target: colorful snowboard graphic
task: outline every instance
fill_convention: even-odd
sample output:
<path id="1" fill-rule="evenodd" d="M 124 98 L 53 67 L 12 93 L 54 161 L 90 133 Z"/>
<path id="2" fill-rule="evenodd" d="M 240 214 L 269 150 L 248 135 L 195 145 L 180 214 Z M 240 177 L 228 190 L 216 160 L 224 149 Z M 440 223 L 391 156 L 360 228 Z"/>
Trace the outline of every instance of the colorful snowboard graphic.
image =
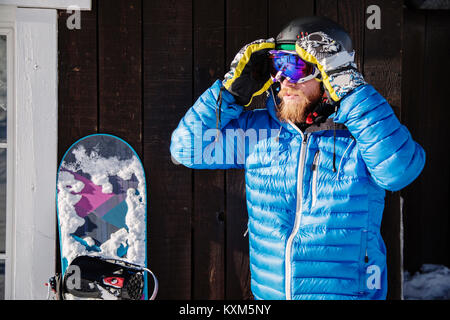
<path id="1" fill-rule="evenodd" d="M 146 237 L 146 184 L 143 166 L 137 154 L 128 143 L 117 137 L 105 134 L 94 134 L 81 139 L 72 145 L 63 157 L 58 171 L 57 182 L 57 205 L 60 241 L 62 275 L 63 277 L 68 267 L 77 257 L 85 256 L 124 261 L 147 270 Z M 147 299 L 147 275 L 144 271 L 144 281 L 143 299 Z M 109 295 L 107 291 L 101 298 L 114 299 L 114 295 Z"/>

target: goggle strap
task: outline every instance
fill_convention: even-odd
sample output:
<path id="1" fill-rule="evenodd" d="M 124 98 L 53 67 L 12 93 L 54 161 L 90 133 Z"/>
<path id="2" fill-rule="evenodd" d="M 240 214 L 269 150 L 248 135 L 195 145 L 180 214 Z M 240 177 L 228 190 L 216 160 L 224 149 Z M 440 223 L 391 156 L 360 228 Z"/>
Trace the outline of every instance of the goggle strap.
<path id="1" fill-rule="evenodd" d="M 320 73 L 318 69 L 316 68 L 314 68 L 314 72 L 312 74 L 298 80 L 296 83 L 300 83 L 308 81 L 317 77 Z"/>

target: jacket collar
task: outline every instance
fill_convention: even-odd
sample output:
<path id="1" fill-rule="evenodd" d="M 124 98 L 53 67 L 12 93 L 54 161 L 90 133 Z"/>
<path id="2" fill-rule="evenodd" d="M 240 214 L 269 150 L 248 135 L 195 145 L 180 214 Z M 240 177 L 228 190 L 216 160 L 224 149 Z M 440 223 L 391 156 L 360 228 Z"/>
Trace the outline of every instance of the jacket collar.
<path id="1" fill-rule="evenodd" d="M 330 116 L 325 122 L 318 125 L 314 124 L 306 128 L 305 132 L 307 133 L 319 131 L 328 130 L 348 130 L 348 128 L 343 124 L 339 123 L 335 123 L 333 117 Z"/>

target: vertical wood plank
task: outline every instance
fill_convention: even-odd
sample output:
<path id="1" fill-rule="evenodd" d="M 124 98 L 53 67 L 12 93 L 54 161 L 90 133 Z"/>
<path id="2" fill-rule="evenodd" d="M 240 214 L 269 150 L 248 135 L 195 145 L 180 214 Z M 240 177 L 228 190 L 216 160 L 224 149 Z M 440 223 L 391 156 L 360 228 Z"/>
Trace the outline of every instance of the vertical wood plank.
<path id="1" fill-rule="evenodd" d="M 142 80 L 141 73 L 142 66 L 141 29 L 141 0 L 98 0 L 98 15 L 99 81 L 99 132 L 114 134 L 126 140 L 136 150 L 138 154 L 142 156 L 142 141 L 141 137 L 142 127 L 142 89 L 141 84 Z"/>
<path id="2" fill-rule="evenodd" d="M 358 67 L 361 72 L 363 70 L 364 52 L 364 47 L 365 13 L 365 9 L 364 2 L 359 0 L 337 0 L 338 6 L 338 23 L 350 34 L 355 52 L 355 61 Z"/>
<path id="3" fill-rule="evenodd" d="M 394 110 L 398 118 L 401 119 L 401 52 L 402 34 L 401 30 L 402 20 L 402 0 L 392 1 L 376 0 L 378 1 L 366 1 L 366 6 L 374 4 L 379 6 L 381 10 L 381 29 L 371 29 L 366 28 L 364 20 L 362 27 L 364 31 L 364 58 L 363 67 L 365 79 L 368 83 L 372 84 L 388 101 Z M 386 191 L 385 204 L 381 229 L 381 233 L 385 242 L 387 250 L 388 282 L 388 294 L 387 299 L 401 299 L 402 293 L 402 266 L 401 233 L 400 192 L 394 192 Z"/>
<path id="4" fill-rule="evenodd" d="M 194 170 L 194 208 L 192 225 L 193 239 L 193 260 L 192 299 L 225 299 L 225 246 L 224 242 L 225 230 L 224 216 L 225 196 L 225 172 L 221 170 Z M 194 64 L 194 99 L 198 98 L 216 79 L 222 79 L 224 74 L 224 13 L 224 1 L 220 0 L 212 2 L 207 0 L 195 0 L 193 13 L 194 21 L 194 50 L 193 54 Z"/>
<path id="5" fill-rule="evenodd" d="M 377 91 L 387 99 L 400 119 L 401 114 L 401 74 L 402 56 L 401 52 L 402 40 L 402 33 L 401 28 L 403 21 L 402 1 L 398 0 L 394 1 L 389 1 L 379 0 L 377 1 L 368 1 L 366 5 L 378 5 L 381 10 L 381 29 L 374 29 L 370 30 L 363 25 L 365 34 L 364 55 L 364 75 L 366 80 L 377 89 Z"/>
<path id="6" fill-rule="evenodd" d="M 247 227 L 248 218 L 245 195 L 245 183 L 243 170 L 228 170 L 226 173 L 226 299 L 248 299 L 252 297 L 250 286 L 250 278 L 248 242 L 248 237 L 243 236 Z M 267 26 L 267 0 L 262 1 L 250 0 L 252 1 L 227 0 L 226 5 L 226 66 L 227 70 L 232 60 L 237 53 L 244 45 L 257 39 L 267 38 L 268 27 Z"/>
<path id="7" fill-rule="evenodd" d="M 171 134 L 187 110 L 192 104 L 193 75 L 192 70 L 192 0 L 156 0 L 143 2 L 143 13 L 144 103 L 144 166 L 146 171 L 148 184 L 148 217 L 149 265 L 159 278 L 161 284 L 158 299 L 191 299 L 191 249 L 192 179 L 192 170 L 172 162 L 169 149 Z"/>
<path id="8" fill-rule="evenodd" d="M 97 31 L 97 0 L 92 0 L 92 11 L 81 11 L 81 29 L 68 29 L 66 25 L 69 14 L 64 10 L 58 10 L 58 50 L 59 54 L 58 65 L 58 146 L 58 163 L 71 144 L 83 136 L 97 132 L 97 39 L 96 35 Z"/>
<path id="9" fill-rule="evenodd" d="M 308 16 L 312 16 L 314 13 L 314 0 L 300 0 L 296 1 L 286 0 L 268 0 L 269 8 L 268 15 L 269 13 L 269 24 L 268 29 L 269 37 L 276 37 L 281 30 L 287 23 L 296 18 Z"/>
<path id="10" fill-rule="evenodd" d="M 447 141 L 450 133 L 446 123 L 449 116 L 449 111 L 445 104 L 447 92 L 445 85 L 435 73 L 445 73 L 450 71 L 450 64 L 445 57 L 449 51 L 450 43 L 448 39 L 450 15 L 447 11 L 428 11 L 404 9 L 404 35 L 403 58 L 402 87 L 402 119 L 414 138 L 426 151 L 426 162 L 422 173 L 413 183 L 400 192 L 404 199 L 405 251 L 404 261 L 405 269 L 412 273 L 417 272 L 422 264 L 427 263 L 449 265 L 450 239 L 448 235 L 450 226 L 448 216 L 447 201 L 449 194 L 448 148 L 442 148 L 442 141 Z"/>
<path id="11" fill-rule="evenodd" d="M 81 11 L 81 29 L 68 29 L 66 25 L 69 14 L 64 10 L 57 10 L 58 22 L 58 134 L 58 165 L 66 151 L 75 141 L 87 135 L 98 132 L 97 121 L 97 110 L 98 106 L 97 89 L 97 0 L 92 0 L 92 11 Z M 56 263 L 55 267 L 57 271 L 61 270 L 59 239 L 56 240 Z M 58 226 L 55 225 L 56 235 L 58 235 Z"/>
<path id="12" fill-rule="evenodd" d="M 404 232 L 404 269 L 412 273 L 418 271 L 423 260 L 423 240 L 428 236 L 423 234 L 422 226 L 426 223 L 427 219 L 423 213 L 428 211 L 426 207 L 428 202 L 422 199 L 431 199 L 435 188 L 426 188 L 426 178 L 430 175 L 429 170 L 431 170 L 430 164 L 430 151 L 427 145 L 427 122 L 423 121 L 423 115 L 428 109 L 426 105 L 424 85 L 425 81 L 425 51 L 426 29 L 426 15 L 424 11 L 413 11 L 405 8 L 404 13 L 402 56 L 402 103 L 403 109 L 401 114 L 403 123 L 407 126 L 415 140 L 424 147 L 426 154 L 426 163 L 422 174 L 410 185 L 400 191 L 404 201 L 403 210 Z"/>
<path id="13" fill-rule="evenodd" d="M 423 89 L 425 93 L 425 104 L 421 106 L 417 116 L 424 122 L 425 130 L 424 134 L 426 138 L 423 144 L 427 153 L 427 161 L 426 170 L 423 174 L 426 187 L 421 197 L 424 202 L 422 211 L 418 213 L 423 216 L 422 231 L 422 245 L 423 263 L 429 263 L 449 265 L 450 255 L 449 219 L 448 198 L 450 189 L 449 148 L 444 146 L 450 137 L 450 130 L 447 123 L 450 116 L 450 111 L 446 102 L 448 98 L 448 84 L 439 76 L 450 72 L 450 63 L 447 56 L 450 51 L 450 42 L 449 38 L 450 28 L 450 11 L 426 11 L 426 33 Z"/>
<path id="14" fill-rule="evenodd" d="M 331 19 L 336 22 L 338 21 L 338 0 L 315 0 L 315 14 L 318 16 L 322 16 Z"/>

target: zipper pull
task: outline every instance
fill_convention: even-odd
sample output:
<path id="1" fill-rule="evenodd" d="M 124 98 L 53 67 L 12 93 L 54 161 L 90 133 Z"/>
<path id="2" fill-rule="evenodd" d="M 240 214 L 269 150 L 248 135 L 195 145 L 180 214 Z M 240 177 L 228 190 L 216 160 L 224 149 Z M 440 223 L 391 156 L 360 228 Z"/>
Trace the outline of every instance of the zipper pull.
<path id="1" fill-rule="evenodd" d="M 303 138 L 303 144 L 306 144 L 307 140 L 307 138 L 308 134 L 306 133 L 304 133 Z"/>
<path id="2" fill-rule="evenodd" d="M 311 166 L 311 171 L 312 171 L 316 170 L 317 166 L 317 158 L 319 154 L 319 150 L 318 149 L 315 153 L 313 160 L 313 162 Z"/>
<path id="3" fill-rule="evenodd" d="M 365 263 L 368 263 L 369 262 L 369 258 L 367 252 L 367 248 L 365 251 L 365 258 L 364 259 Z"/>

